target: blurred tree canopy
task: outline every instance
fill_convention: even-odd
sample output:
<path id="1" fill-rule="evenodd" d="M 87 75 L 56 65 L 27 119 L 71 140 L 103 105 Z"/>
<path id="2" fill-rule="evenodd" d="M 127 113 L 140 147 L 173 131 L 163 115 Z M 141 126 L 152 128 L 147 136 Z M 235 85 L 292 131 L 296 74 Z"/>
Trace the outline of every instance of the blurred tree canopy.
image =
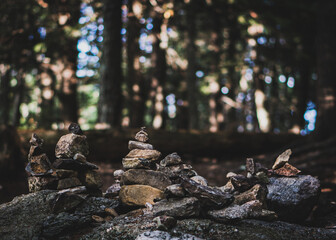
<path id="1" fill-rule="evenodd" d="M 1 0 L 0 8 L 0 123 L 9 124 L 23 128 L 46 128 L 61 129 L 70 122 L 79 122 L 84 129 L 94 129 L 148 126 L 158 129 L 200 129 L 214 132 L 225 130 L 244 132 L 292 132 L 305 135 L 317 129 L 321 137 L 328 137 L 336 133 L 336 89 L 335 72 L 336 58 L 335 23 L 336 1 L 299 0 L 295 1 L 285 0 L 148 0 Z"/>

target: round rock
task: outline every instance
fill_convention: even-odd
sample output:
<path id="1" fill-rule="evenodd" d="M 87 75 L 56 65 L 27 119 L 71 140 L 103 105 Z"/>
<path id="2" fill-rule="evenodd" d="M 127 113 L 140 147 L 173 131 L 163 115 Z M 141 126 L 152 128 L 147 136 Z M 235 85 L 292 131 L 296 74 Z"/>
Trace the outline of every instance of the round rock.
<path id="1" fill-rule="evenodd" d="M 77 152 L 85 156 L 89 155 L 89 147 L 86 136 L 82 135 L 79 135 L 71 133 L 66 135 L 65 135 L 60 138 L 56 146 L 55 151 L 56 158 L 73 158 Z"/>

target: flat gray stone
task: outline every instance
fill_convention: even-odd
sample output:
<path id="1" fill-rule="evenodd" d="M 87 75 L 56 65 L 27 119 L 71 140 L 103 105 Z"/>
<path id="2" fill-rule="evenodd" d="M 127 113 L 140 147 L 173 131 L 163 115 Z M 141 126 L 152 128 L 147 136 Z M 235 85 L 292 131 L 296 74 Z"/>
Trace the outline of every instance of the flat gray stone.
<path id="1" fill-rule="evenodd" d="M 140 169 L 131 169 L 125 172 L 124 172 L 121 178 L 121 185 L 131 185 L 133 184 L 148 185 L 161 190 L 165 190 L 166 187 L 172 184 L 171 180 L 169 179 L 168 175 L 162 172 L 150 170 Z"/>

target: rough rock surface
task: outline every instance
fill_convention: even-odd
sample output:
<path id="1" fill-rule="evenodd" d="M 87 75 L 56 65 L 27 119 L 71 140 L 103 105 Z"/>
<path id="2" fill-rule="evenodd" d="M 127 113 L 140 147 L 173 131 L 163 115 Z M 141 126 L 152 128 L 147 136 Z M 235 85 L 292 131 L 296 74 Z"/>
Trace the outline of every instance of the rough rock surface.
<path id="1" fill-rule="evenodd" d="M 130 169 L 123 174 L 121 178 L 121 184 L 124 185 L 140 184 L 141 185 L 148 185 L 161 190 L 165 190 L 166 187 L 172 184 L 172 183 L 169 178 L 165 173 L 157 171 L 141 169 Z"/>
<path id="2" fill-rule="evenodd" d="M 174 153 L 167 155 L 164 159 L 160 161 L 160 165 L 164 167 L 173 165 L 177 165 L 182 163 L 182 160 L 180 156 L 175 152 Z"/>
<path id="3" fill-rule="evenodd" d="M 243 220 L 238 223 L 218 223 L 208 219 L 191 219 L 178 220 L 176 226 L 167 232 L 172 236 L 180 237 L 181 240 L 181 234 L 191 234 L 200 238 L 211 240 L 254 240 L 259 239 L 270 240 L 282 240 L 286 239 L 297 240 L 313 240 L 317 239 L 322 240 L 334 240 L 336 235 L 336 230 L 316 228 L 310 228 L 278 221 L 274 222 L 266 222 L 258 220 Z M 145 232 L 157 230 L 157 224 L 153 221 L 153 217 L 141 215 L 143 216 L 129 217 L 121 216 L 94 229 L 93 229 L 91 233 L 82 236 L 81 240 L 96 240 L 100 239 L 109 240 L 125 240 L 134 239 L 141 234 Z"/>
<path id="4" fill-rule="evenodd" d="M 183 177 L 181 185 L 191 196 L 195 197 L 200 200 L 202 206 L 214 208 L 220 208 L 226 206 L 228 206 L 234 199 L 232 195 L 228 193 L 222 192 L 221 190 L 204 186 L 190 179 Z"/>
<path id="5" fill-rule="evenodd" d="M 233 204 L 235 204 L 240 205 L 253 200 L 258 200 L 263 203 L 266 201 L 267 192 L 267 188 L 259 184 L 256 184 L 250 189 L 236 196 L 235 197 Z"/>
<path id="6" fill-rule="evenodd" d="M 208 182 L 204 177 L 197 175 L 190 178 L 190 179 L 204 186 L 208 186 Z"/>
<path id="7" fill-rule="evenodd" d="M 179 177 L 180 176 L 192 177 L 198 174 L 191 168 L 193 167 L 187 164 L 178 164 L 180 165 L 176 165 L 168 166 L 164 167 L 160 165 L 158 166 L 158 170 L 163 172 L 167 174 L 168 175 L 170 179 L 175 179 Z"/>
<path id="8" fill-rule="evenodd" d="M 55 152 L 56 158 L 73 158 L 76 153 L 79 153 L 85 156 L 89 155 L 89 148 L 86 136 L 82 135 L 79 135 L 71 133 L 61 137 L 56 145 Z"/>
<path id="9" fill-rule="evenodd" d="M 157 230 L 158 226 L 152 215 L 120 216 L 102 224 L 96 224 L 91 215 L 104 216 L 106 208 L 114 208 L 118 205 L 117 201 L 111 200 L 105 198 L 89 197 L 70 212 L 62 212 L 58 214 L 53 214 L 50 205 L 57 195 L 58 191 L 47 190 L 21 196 L 16 198 L 11 202 L 0 205 L 0 235 L 2 240 L 49 239 L 71 239 L 94 240 L 104 239 L 107 240 L 124 240 L 134 239 L 139 235 L 145 232 Z M 215 240 L 249 240 L 264 239 L 281 240 L 285 239 L 300 240 L 304 239 L 311 240 L 315 239 L 324 240 L 331 240 L 336 239 L 336 230 L 332 229 L 311 228 L 279 221 L 273 222 L 267 222 L 256 220 L 243 220 L 238 223 L 231 223 L 221 224 L 208 219 L 185 219 L 183 220 L 178 220 L 175 227 L 167 231 L 172 237 L 180 237 L 184 234 L 191 234 L 200 238 Z"/>
<path id="10" fill-rule="evenodd" d="M 304 176 L 290 177 L 282 177 L 278 178 L 272 177 L 268 180 L 271 182 L 267 185 L 268 190 L 267 199 L 267 204 L 269 209 L 275 211 L 278 215 L 280 219 L 291 221 L 299 221 L 303 220 L 307 218 L 311 210 L 316 203 L 320 192 L 320 185 L 319 180 L 309 175 Z"/>
<path id="11" fill-rule="evenodd" d="M 166 193 L 167 197 L 184 197 L 186 194 L 185 190 L 183 188 L 180 184 L 175 184 L 168 186 L 165 190 L 165 195 Z"/>
<path id="12" fill-rule="evenodd" d="M 189 198 L 175 199 L 163 200 L 157 203 L 153 206 L 153 214 L 156 216 L 162 215 L 166 215 L 171 216 L 177 218 L 186 218 L 198 216 L 200 212 L 200 204 L 197 198 L 190 197 L 192 198 Z"/>
<path id="13" fill-rule="evenodd" d="M 85 177 L 84 182 L 86 187 L 87 186 L 89 188 L 93 188 L 98 189 L 103 186 L 103 182 L 99 173 L 95 171 L 90 170 L 86 172 L 85 173 Z"/>
<path id="14" fill-rule="evenodd" d="M 57 182 L 56 178 L 52 177 L 40 177 L 30 176 L 32 177 L 28 177 L 28 182 L 29 192 L 34 192 L 47 189 L 56 189 L 57 187 Z"/>
<path id="15" fill-rule="evenodd" d="M 54 167 L 60 169 L 74 170 L 76 171 L 80 170 L 93 169 L 98 169 L 98 166 L 89 162 L 82 162 L 69 158 L 71 159 L 57 159 L 53 164 Z"/>
<path id="16" fill-rule="evenodd" d="M 193 235 L 187 234 L 182 234 L 178 236 L 173 237 L 168 232 L 156 230 L 157 231 L 148 231 L 141 234 L 136 237 L 136 240 L 203 240 Z"/>
<path id="17" fill-rule="evenodd" d="M 256 201 L 252 201 L 242 204 L 244 205 L 238 206 L 240 205 L 234 205 L 223 209 L 217 210 L 212 210 L 208 212 L 208 215 L 215 220 L 223 222 L 238 220 L 249 218 L 252 216 L 252 212 L 256 212 L 259 211 L 259 213 L 262 209 L 262 204 L 258 201 L 254 200 Z"/>
<path id="18" fill-rule="evenodd" d="M 150 204 L 154 204 L 154 200 L 159 200 L 163 199 L 164 196 L 163 191 L 160 190 L 146 185 L 129 185 L 127 186 L 122 186 L 119 195 L 121 201 L 125 204 L 131 206 L 145 206 L 147 202 L 148 203 Z"/>
<path id="19" fill-rule="evenodd" d="M 57 208 L 59 213 L 53 213 L 53 206 L 61 191 L 48 190 L 44 190 L 38 192 L 20 196 L 15 198 L 11 202 L 0 205 L 0 237 L 2 240 L 49 239 L 73 239 L 72 236 L 95 226 L 91 217 L 93 215 L 99 215 L 103 216 L 105 208 L 114 208 L 118 206 L 118 202 L 114 200 L 110 200 L 105 198 L 89 197 L 85 198 L 82 202 L 78 203 L 78 199 L 74 198 L 70 198 L 63 203 L 68 206 L 73 203 L 78 204 L 69 211 L 62 211 L 63 206 L 59 205 Z M 62 203 L 59 200 L 58 204 Z"/>

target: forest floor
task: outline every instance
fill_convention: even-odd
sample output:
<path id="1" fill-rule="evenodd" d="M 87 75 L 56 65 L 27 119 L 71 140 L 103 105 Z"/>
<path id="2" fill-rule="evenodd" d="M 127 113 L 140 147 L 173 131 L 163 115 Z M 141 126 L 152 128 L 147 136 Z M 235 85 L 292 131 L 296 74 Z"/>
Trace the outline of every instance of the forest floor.
<path id="1" fill-rule="evenodd" d="M 179 153 L 185 162 L 193 166 L 197 173 L 206 178 L 211 186 L 223 186 L 227 181 L 226 176 L 227 172 L 244 173 L 245 159 L 250 156 L 270 169 L 278 154 L 290 147 L 293 152 L 290 163 L 301 170 L 303 174 L 318 177 L 321 182 L 321 196 L 310 217 L 305 224 L 309 225 L 332 228 L 336 228 L 336 147 L 336 138 L 314 143 L 313 139 L 289 135 L 238 134 L 226 133 L 215 134 L 211 133 L 191 133 L 183 132 L 173 133 L 161 131 L 154 131 L 149 133 L 152 138 L 151 144 L 165 155 L 175 151 Z M 122 168 L 121 160 L 127 153 L 127 141 L 133 137 L 136 130 L 118 133 L 97 132 L 93 131 L 87 134 L 91 152 L 88 160 L 98 165 L 104 181 L 103 192 L 114 182 L 113 171 Z M 28 193 L 26 175 L 14 179 L 2 180 L 0 184 L 0 203 L 9 201 L 15 196 Z M 47 141 L 45 147 L 48 156 L 53 156 L 54 147 L 58 139 L 64 132 L 37 130 L 38 134 Z M 32 131 L 18 131 L 26 151 L 29 147 L 28 142 Z"/>

